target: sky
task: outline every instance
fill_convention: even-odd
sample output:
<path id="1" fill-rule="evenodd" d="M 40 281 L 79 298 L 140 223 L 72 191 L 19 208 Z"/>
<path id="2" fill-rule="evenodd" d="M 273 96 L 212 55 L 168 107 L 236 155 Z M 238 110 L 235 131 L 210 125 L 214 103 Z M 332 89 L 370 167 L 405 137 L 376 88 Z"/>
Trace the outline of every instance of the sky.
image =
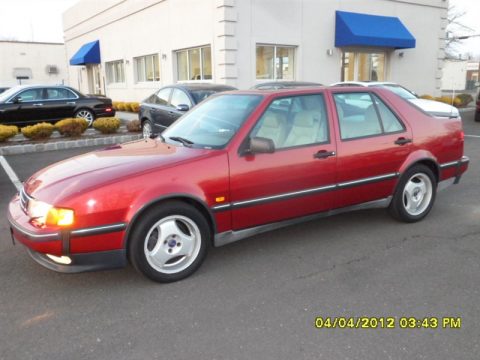
<path id="1" fill-rule="evenodd" d="M 63 42 L 62 17 L 62 13 L 67 9 L 80 0 L 0 0 L 0 40 L 9 40 L 47 42 Z M 454 5 L 458 11 L 464 11 L 467 13 L 460 19 L 463 24 L 472 28 L 474 32 L 458 31 L 458 36 L 465 35 L 480 34 L 480 22 L 478 16 L 480 13 L 480 0 L 450 0 L 450 5 Z M 456 48 L 460 53 L 470 53 L 480 56 L 480 36 L 463 41 L 461 45 Z"/>

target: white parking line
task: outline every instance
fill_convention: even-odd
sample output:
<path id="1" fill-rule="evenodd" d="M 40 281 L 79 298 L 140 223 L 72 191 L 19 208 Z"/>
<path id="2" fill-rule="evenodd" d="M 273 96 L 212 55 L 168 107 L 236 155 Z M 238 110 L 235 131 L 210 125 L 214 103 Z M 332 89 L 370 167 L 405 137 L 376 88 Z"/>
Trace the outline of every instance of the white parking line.
<path id="1" fill-rule="evenodd" d="M 465 135 L 465 137 L 478 138 L 480 138 L 480 135 Z"/>
<path id="2" fill-rule="evenodd" d="M 22 185 L 21 181 L 18 178 L 16 174 L 7 161 L 4 157 L 0 155 L 0 163 L 4 169 L 13 184 L 20 193 L 20 191 L 22 187 Z"/>

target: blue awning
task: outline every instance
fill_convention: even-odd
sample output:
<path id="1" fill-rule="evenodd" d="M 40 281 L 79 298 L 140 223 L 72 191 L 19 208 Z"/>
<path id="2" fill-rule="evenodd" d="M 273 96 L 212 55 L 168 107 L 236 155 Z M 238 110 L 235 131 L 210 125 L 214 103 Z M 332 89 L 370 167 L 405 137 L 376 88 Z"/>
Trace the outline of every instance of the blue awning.
<path id="1" fill-rule="evenodd" d="M 390 17 L 340 11 L 336 11 L 335 47 L 359 46 L 382 47 L 398 49 L 415 48 L 416 42 L 414 37 L 397 17 Z"/>
<path id="2" fill-rule="evenodd" d="M 74 65 L 97 64 L 101 64 L 99 40 L 84 44 L 75 54 L 70 60 L 70 65 Z"/>

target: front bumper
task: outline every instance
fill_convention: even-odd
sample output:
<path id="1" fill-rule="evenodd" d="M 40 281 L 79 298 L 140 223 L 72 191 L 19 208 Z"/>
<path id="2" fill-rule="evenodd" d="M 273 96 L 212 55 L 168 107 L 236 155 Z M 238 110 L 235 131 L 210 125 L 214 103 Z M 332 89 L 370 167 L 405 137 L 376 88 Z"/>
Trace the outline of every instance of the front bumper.
<path id="1" fill-rule="evenodd" d="M 71 254 L 67 257 L 71 260 L 71 264 L 64 264 L 57 262 L 45 254 L 39 253 L 27 247 L 28 254 L 39 264 L 51 270 L 64 273 L 75 273 L 100 270 L 112 269 L 125 267 L 127 263 L 126 258 L 126 252 L 124 249 L 100 252 L 93 253 Z"/>
<path id="2" fill-rule="evenodd" d="M 71 273 L 123 267 L 127 265 L 126 251 L 123 245 L 126 227 L 126 223 L 118 223 L 92 227 L 75 229 L 39 229 L 30 224 L 28 216 L 22 211 L 18 195 L 9 203 L 8 218 L 12 239 L 26 246 L 32 258 L 40 264 L 52 270 Z M 70 260 L 68 264 L 56 261 L 54 257 L 66 257 Z"/>

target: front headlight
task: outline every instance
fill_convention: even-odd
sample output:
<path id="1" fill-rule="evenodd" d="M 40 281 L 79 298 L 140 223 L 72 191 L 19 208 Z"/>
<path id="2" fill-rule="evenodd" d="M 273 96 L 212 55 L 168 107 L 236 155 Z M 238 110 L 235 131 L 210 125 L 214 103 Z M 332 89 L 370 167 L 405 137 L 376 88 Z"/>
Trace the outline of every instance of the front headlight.
<path id="1" fill-rule="evenodd" d="M 41 224 L 45 224 L 48 213 L 52 207 L 53 206 L 44 202 L 33 199 L 29 199 L 28 205 L 27 212 L 31 219 L 32 220 Z"/>
<path id="2" fill-rule="evenodd" d="M 32 224 L 36 226 L 42 227 L 46 225 L 61 226 L 71 226 L 74 222 L 74 211 L 70 209 L 60 208 L 54 207 L 47 203 L 34 199 L 30 199 L 28 204 L 28 208 L 27 212 L 31 219 Z"/>

